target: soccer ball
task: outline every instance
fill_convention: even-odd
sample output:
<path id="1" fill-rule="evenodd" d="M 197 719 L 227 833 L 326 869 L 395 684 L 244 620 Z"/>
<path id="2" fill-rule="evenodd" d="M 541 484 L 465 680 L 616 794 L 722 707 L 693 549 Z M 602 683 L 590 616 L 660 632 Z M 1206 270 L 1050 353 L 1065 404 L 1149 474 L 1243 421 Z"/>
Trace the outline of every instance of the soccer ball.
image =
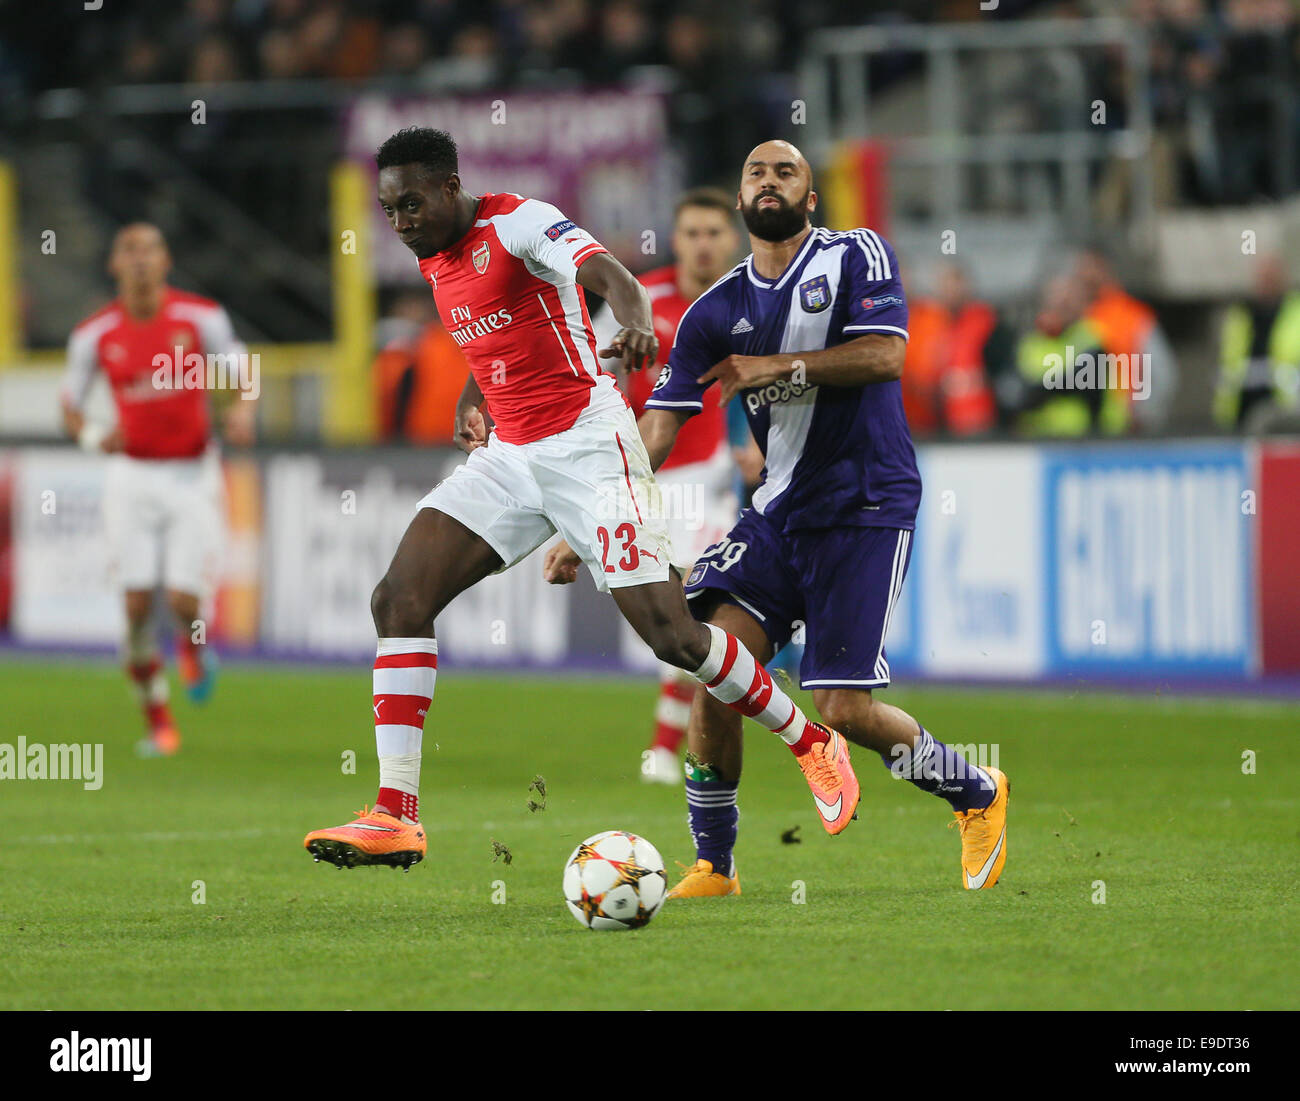
<path id="1" fill-rule="evenodd" d="M 580 923 L 592 930 L 618 930 L 639 928 L 647 924 L 662 905 L 667 891 L 667 879 L 662 858 L 653 845 L 639 836 L 624 831 L 612 830 L 592 836 L 579 845 L 566 862 L 563 878 L 563 889 L 568 908 Z"/>

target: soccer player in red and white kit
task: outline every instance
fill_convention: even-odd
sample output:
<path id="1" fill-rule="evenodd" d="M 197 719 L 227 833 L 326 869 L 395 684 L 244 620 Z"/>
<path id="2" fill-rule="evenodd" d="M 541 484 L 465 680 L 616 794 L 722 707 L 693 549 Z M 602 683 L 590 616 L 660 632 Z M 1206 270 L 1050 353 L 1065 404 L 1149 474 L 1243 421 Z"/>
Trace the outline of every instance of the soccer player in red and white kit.
<path id="1" fill-rule="evenodd" d="M 204 358 L 203 382 L 210 356 L 223 356 L 224 374 L 246 394 L 252 390 L 241 381 L 246 357 L 225 310 L 215 301 L 168 286 L 171 258 L 160 230 L 152 224 L 134 223 L 117 231 L 107 266 L 117 285 L 118 297 L 75 327 L 68 342 L 66 374 L 60 394 L 65 429 L 86 451 L 111 454 L 102 502 L 112 571 L 125 592 L 126 635 L 124 649 L 127 672 L 137 690 L 149 734 L 137 747 L 142 756 L 166 756 L 177 752 L 181 740 L 168 704 L 168 685 L 152 617 L 154 592 L 161 583 L 174 624 L 179 671 L 190 698 L 201 703 L 213 689 L 214 665 L 204 643 L 207 634 L 195 629 L 221 535 L 221 471 L 211 429 L 211 412 L 205 387 L 184 385 L 187 360 L 194 381 L 194 355 Z M 83 411 L 89 390 L 99 373 L 109 382 L 118 422 L 112 427 L 88 420 Z M 236 400 L 230 405 L 225 423 L 227 439 L 237 444 L 252 440 L 253 402 Z M 182 370 L 178 387 L 174 365 L 179 356 Z"/>
<path id="2" fill-rule="evenodd" d="M 378 199 L 394 230 L 417 257 L 445 323 L 470 362 L 471 376 L 456 410 L 455 435 L 470 459 L 423 498 L 371 600 L 378 640 L 372 697 L 380 771 L 377 804 L 350 823 L 308 834 L 303 844 L 314 857 L 345 867 L 371 863 L 408 867 L 427 851 L 418 803 L 423 727 L 433 700 L 437 662 L 434 619 L 459 592 L 516 563 L 559 532 L 657 657 L 691 673 L 713 697 L 804 747 L 804 773 L 816 795 L 856 803 L 857 783 L 838 735 L 810 722 L 733 635 L 692 618 L 679 577 L 672 575 L 666 526 L 646 508 L 655 485 L 634 416 L 610 374 L 602 369 L 580 286 L 608 301 L 622 328 L 601 355 L 634 370 L 656 361 L 658 349 L 647 291 L 590 235 L 548 203 L 511 194 L 470 195 L 461 185 L 455 143 L 443 131 L 414 127 L 392 135 L 378 150 Z M 495 423 L 489 435 L 485 408 Z"/>
<path id="3" fill-rule="evenodd" d="M 675 262 L 637 276 L 650 295 L 655 334 L 661 347 L 657 363 L 627 377 L 624 386 L 635 416 L 640 416 L 663 371 L 681 319 L 688 307 L 731 269 L 739 245 L 733 198 L 719 188 L 695 188 L 682 194 L 675 205 L 672 246 Z M 728 440 L 726 416 L 718 400 L 717 388 L 705 392 L 702 411 L 684 424 L 665 463 L 656 472 L 676 568 L 685 576 L 705 550 L 726 535 L 735 522 L 739 504 L 734 487 L 736 464 Z M 642 780 L 672 784 L 683 780 L 679 758 L 698 681 L 688 673 L 665 663 L 662 669 L 652 742 L 643 757 Z M 616 334 L 617 324 L 607 306 L 592 315 L 597 341 L 606 345 Z"/>

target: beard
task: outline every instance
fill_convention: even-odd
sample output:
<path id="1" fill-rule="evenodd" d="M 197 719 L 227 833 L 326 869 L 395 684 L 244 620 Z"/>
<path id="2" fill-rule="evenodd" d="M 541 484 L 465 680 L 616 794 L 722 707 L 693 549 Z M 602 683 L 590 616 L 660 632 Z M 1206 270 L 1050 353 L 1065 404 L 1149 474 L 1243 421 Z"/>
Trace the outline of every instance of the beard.
<path id="1" fill-rule="evenodd" d="M 798 203 L 791 205 L 780 195 L 760 195 L 742 209 L 742 218 L 749 232 L 759 239 L 771 242 L 784 241 L 796 235 L 805 226 L 808 214 L 807 206 L 810 188 Z M 775 207 L 759 209 L 758 204 L 763 198 L 774 198 L 779 205 Z"/>

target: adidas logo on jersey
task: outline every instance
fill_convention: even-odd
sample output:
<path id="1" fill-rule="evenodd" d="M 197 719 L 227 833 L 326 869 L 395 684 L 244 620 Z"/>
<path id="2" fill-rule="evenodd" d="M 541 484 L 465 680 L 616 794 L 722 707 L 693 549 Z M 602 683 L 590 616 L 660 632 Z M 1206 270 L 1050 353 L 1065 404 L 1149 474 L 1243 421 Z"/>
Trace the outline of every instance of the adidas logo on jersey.
<path id="1" fill-rule="evenodd" d="M 752 324 L 746 318 L 742 317 L 730 330 L 732 336 L 752 332 L 754 328 Z"/>

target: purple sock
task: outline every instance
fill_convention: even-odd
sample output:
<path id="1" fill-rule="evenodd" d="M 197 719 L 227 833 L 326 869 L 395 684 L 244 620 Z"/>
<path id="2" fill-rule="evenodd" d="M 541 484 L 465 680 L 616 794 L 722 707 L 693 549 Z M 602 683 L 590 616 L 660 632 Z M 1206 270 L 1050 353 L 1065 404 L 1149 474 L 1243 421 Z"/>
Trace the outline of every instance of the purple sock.
<path id="1" fill-rule="evenodd" d="M 737 782 L 728 782 L 716 779 L 695 779 L 688 775 L 685 782 L 690 826 L 697 852 L 697 858 L 709 861 L 715 872 L 727 875 L 733 874 L 733 851 L 738 832 Z"/>
<path id="2" fill-rule="evenodd" d="M 935 739 L 922 726 L 917 743 L 910 749 L 897 745 L 891 755 L 880 755 L 883 762 L 895 776 L 907 779 L 922 790 L 946 799 L 956 812 L 986 808 L 996 796 L 996 786 L 988 773 L 968 761 L 951 747 Z"/>

